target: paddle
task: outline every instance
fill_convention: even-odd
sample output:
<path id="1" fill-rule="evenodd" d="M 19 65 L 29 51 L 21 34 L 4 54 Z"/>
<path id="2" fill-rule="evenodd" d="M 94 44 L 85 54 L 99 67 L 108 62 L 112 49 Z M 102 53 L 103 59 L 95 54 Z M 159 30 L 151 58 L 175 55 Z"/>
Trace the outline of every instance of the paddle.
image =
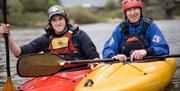
<path id="1" fill-rule="evenodd" d="M 3 87 L 3 91 L 16 91 L 16 89 L 12 83 L 11 79 L 10 68 L 10 60 L 9 51 L 8 36 L 7 34 L 4 34 L 5 43 L 6 51 L 6 62 L 7 76 L 7 80 L 4 86 Z M 6 0 L 3 0 L 2 6 L 3 16 L 3 20 L 5 24 L 7 24 L 6 9 Z"/>
<path id="2" fill-rule="evenodd" d="M 45 76 L 52 75 L 60 71 L 61 69 L 64 65 L 75 64 L 84 64 L 98 62 L 108 62 L 117 61 L 114 59 L 104 59 L 88 60 L 80 60 L 68 61 L 64 60 L 60 57 L 58 55 L 48 54 L 26 54 L 28 55 L 24 55 L 19 58 L 17 64 L 17 71 L 19 76 L 26 77 L 32 77 Z M 180 57 L 180 54 L 176 55 L 171 55 L 157 56 L 153 56 L 145 57 L 143 61 L 132 61 L 135 62 L 143 62 L 159 60 L 164 60 L 165 58 L 176 57 Z M 126 61 L 128 62 L 122 62 L 124 63 L 128 63 L 131 61 Z M 130 58 L 127 59 L 130 60 Z"/>

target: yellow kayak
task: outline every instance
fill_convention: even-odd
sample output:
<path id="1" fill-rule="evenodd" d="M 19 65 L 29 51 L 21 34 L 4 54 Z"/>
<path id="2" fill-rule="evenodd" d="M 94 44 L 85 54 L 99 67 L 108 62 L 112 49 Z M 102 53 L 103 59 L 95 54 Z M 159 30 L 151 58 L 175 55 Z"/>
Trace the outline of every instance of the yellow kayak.
<path id="1" fill-rule="evenodd" d="M 160 61 L 162 60 L 150 62 L 136 63 L 129 63 L 125 64 L 121 63 L 105 64 L 101 64 L 96 67 L 90 74 L 88 74 L 86 78 L 85 78 L 76 86 L 75 91 L 158 91 L 166 87 L 170 82 L 175 72 L 176 68 L 176 59 L 174 58 L 168 58 L 164 61 Z"/>

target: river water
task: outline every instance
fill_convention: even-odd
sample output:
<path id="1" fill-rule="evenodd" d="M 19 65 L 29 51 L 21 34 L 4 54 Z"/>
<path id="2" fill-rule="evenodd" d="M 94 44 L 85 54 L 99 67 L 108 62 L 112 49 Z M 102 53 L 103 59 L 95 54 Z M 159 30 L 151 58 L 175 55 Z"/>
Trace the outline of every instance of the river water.
<path id="1" fill-rule="evenodd" d="M 80 28 L 86 32 L 91 38 L 95 44 L 99 53 L 101 57 L 102 48 L 105 42 L 111 35 L 114 28 L 118 23 L 98 23 L 96 24 L 80 25 Z M 159 26 L 167 40 L 170 46 L 170 54 L 180 54 L 180 20 L 161 20 L 159 21 L 155 21 L 158 26 Z M 19 29 L 14 29 L 11 34 L 12 34 L 14 38 L 17 42 L 20 46 L 21 45 L 25 44 L 44 33 L 46 32 L 42 29 L 27 29 L 17 28 Z M 0 91 L 1 91 L 1 89 L 6 80 L 5 57 L 6 57 L 5 54 L 4 39 L 2 38 L 0 38 Z M 10 57 L 11 59 L 10 65 L 11 69 L 12 81 L 15 85 L 17 87 L 19 86 L 26 81 L 27 81 L 27 78 L 23 78 L 18 76 L 16 72 L 16 64 L 17 58 L 15 58 L 11 53 Z M 178 57 L 177 60 L 177 69 L 172 81 L 172 83 L 167 87 L 165 91 L 180 91 L 180 60 Z"/>

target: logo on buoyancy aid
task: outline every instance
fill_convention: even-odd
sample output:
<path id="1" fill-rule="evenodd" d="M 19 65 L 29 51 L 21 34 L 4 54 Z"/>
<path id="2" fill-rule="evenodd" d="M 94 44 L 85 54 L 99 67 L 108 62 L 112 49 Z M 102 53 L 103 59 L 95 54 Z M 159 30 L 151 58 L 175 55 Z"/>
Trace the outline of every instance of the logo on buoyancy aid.
<path id="1" fill-rule="evenodd" d="M 162 38 L 157 35 L 156 34 L 153 38 L 153 42 L 159 43 L 161 39 Z"/>
<path id="2" fill-rule="evenodd" d="M 143 42 L 146 41 L 150 41 L 143 35 L 145 35 L 147 27 L 153 22 L 153 20 L 148 18 L 145 18 L 144 21 L 143 27 L 141 32 L 139 34 L 133 35 L 130 34 L 126 25 L 125 22 L 123 22 L 120 24 L 120 28 L 121 26 L 123 33 L 124 31 L 125 37 L 122 43 L 121 44 L 121 52 L 127 56 L 130 56 L 133 51 L 136 50 L 140 49 L 144 49 L 144 47 Z"/>
<path id="3" fill-rule="evenodd" d="M 69 31 L 61 37 L 52 37 L 52 39 L 49 47 L 50 51 L 50 53 L 55 54 L 57 54 L 61 56 L 61 54 L 63 58 L 68 60 L 73 59 L 77 59 L 75 58 L 80 57 L 80 50 L 78 48 L 77 49 L 73 43 L 72 38 L 72 34 L 73 32 L 71 31 Z"/>
<path id="4" fill-rule="evenodd" d="M 68 47 L 68 41 L 69 41 L 68 37 L 63 37 L 59 38 L 53 38 L 51 42 L 52 48 L 53 49 L 65 48 Z"/>

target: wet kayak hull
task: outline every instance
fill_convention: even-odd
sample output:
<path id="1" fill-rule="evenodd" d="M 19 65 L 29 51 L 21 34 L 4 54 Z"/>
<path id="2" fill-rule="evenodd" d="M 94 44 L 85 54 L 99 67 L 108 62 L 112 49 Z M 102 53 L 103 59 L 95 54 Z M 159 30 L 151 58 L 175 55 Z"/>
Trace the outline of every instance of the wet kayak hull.
<path id="1" fill-rule="evenodd" d="M 86 69 L 84 70 L 75 71 L 65 72 L 61 72 L 56 74 L 52 76 L 51 76 L 40 77 L 34 78 L 28 81 L 21 86 L 19 88 L 24 91 L 73 91 L 75 86 L 79 83 L 79 81 L 85 77 L 86 77 L 86 75 L 90 72 L 92 71 L 90 69 Z"/>
<path id="2" fill-rule="evenodd" d="M 75 91 L 158 91 L 166 87 L 170 82 L 175 72 L 176 68 L 176 59 L 174 58 L 168 58 L 164 61 L 161 61 L 161 60 L 153 62 L 138 63 L 134 63 L 122 64 L 123 63 L 106 64 L 98 65 L 94 71 L 93 71 L 76 86 Z"/>

